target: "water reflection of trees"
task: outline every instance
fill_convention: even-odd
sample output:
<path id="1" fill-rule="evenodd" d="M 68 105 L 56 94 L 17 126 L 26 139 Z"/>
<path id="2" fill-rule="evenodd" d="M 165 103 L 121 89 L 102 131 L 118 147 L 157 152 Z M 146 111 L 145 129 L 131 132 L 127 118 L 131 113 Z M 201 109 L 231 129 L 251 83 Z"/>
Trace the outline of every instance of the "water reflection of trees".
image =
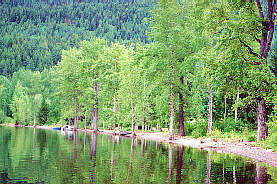
<path id="1" fill-rule="evenodd" d="M 114 183 L 148 183 L 207 183 L 209 177 L 210 183 L 270 183 L 270 181 L 276 181 L 276 170 L 268 168 L 262 165 L 249 163 L 242 158 L 230 155 L 219 154 L 212 152 L 200 151 L 196 149 L 160 143 L 147 140 L 143 140 L 119 138 L 113 136 L 99 135 L 81 132 L 73 134 L 68 142 L 67 136 L 60 135 L 58 132 L 36 129 L 35 135 L 33 129 L 13 129 L 13 131 L 1 131 L 0 139 L 8 144 L 0 144 L 0 173 L 4 173 L 3 178 L 8 176 L 10 180 L 19 176 L 24 176 L 24 181 L 31 183 L 43 182 L 48 183 L 106 183 L 110 181 Z M 1 160 L 1 156 L 5 156 L 5 160 Z M 97 146 L 97 138 L 99 143 Z M 211 164 L 210 170 L 209 163 Z"/>
<path id="2" fill-rule="evenodd" d="M 184 147 L 182 146 L 178 146 L 177 149 L 177 169 L 176 180 L 176 184 L 178 184 L 182 183 L 182 173 L 183 157 Z"/>
<path id="3" fill-rule="evenodd" d="M 256 163 L 256 175 L 255 180 L 256 184 L 264 184 L 268 183 L 268 182 L 270 178 L 270 177 L 267 173 L 267 168 L 262 166 L 260 163 Z"/>
<path id="4" fill-rule="evenodd" d="M 95 181 L 95 175 L 96 159 L 96 154 L 97 142 L 97 138 L 98 134 L 96 133 L 92 133 L 91 138 L 91 148 L 90 157 L 91 163 L 90 178 L 90 183 L 94 183 Z"/>
<path id="5" fill-rule="evenodd" d="M 169 149 L 168 153 L 169 151 L 168 156 L 168 184 L 171 184 L 171 180 L 172 168 L 172 158 L 173 154 L 172 156 L 173 152 L 172 154 L 173 150 L 172 145 L 173 144 L 169 143 Z"/>

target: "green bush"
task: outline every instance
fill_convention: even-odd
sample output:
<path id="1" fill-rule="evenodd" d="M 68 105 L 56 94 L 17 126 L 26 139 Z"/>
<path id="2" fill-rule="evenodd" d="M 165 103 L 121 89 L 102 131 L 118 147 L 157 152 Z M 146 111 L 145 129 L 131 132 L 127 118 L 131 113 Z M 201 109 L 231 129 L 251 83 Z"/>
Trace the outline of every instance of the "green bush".
<path id="1" fill-rule="evenodd" d="M 222 138 L 225 136 L 223 134 L 225 133 L 221 132 L 222 131 L 216 128 L 215 129 L 211 129 L 213 130 L 209 133 L 207 135 L 212 138 Z"/>
<path id="2" fill-rule="evenodd" d="M 244 132 L 246 133 L 244 133 L 246 140 L 247 141 L 252 142 L 256 141 L 256 133 L 257 135 L 256 131 L 249 131 L 247 128 Z"/>
<path id="3" fill-rule="evenodd" d="M 84 121 L 79 120 L 78 123 L 78 127 L 79 129 L 83 129 L 84 127 Z"/>
<path id="4" fill-rule="evenodd" d="M 224 132 L 238 131 L 242 131 L 247 127 L 247 123 L 246 125 L 242 120 L 238 119 L 236 123 L 235 120 L 231 117 L 227 117 L 226 119 L 226 123 L 224 123 L 224 121 L 220 120 L 222 121 L 217 121 L 213 122 L 213 127 L 218 129 Z"/>
<path id="5" fill-rule="evenodd" d="M 194 138 L 199 137 L 206 136 L 207 132 L 207 128 L 208 124 L 206 120 L 202 119 L 198 119 L 200 120 L 195 120 L 197 121 L 192 124 L 193 126 L 193 131 L 191 132 L 191 136 L 196 137 Z"/>
<path id="6" fill-rule="evenodd" d="M 7 121 L 5 123 L 11 124 L 15 124 L 17 122 L 15 120 L 10 117 L 8 117 L 4 120 Z"/>
<path id="7" fill-rule="evenodd" d="M 190 136 L 192 133 L 194 129 L 194 127 L 193 123 L 188 122 L 184 124 L 184 133 L 186 136 Z"/>
<path id="8" fill-rule="evenodd" d="M 0 124 L 5 123 L 6 117 L 3 111 L 1 109 L 0 111 Z"/>
<path id="9" fill-rule="evenodd" d="M 265 147 L 266 148 L 272 149 L 276 151 L 277 151 L 277 122 L 270 122 L 268 125 L 269 130 L 269 134 L 267 138 L 265 138 L 267 139 L 261 142 L 261 146 Z"/>

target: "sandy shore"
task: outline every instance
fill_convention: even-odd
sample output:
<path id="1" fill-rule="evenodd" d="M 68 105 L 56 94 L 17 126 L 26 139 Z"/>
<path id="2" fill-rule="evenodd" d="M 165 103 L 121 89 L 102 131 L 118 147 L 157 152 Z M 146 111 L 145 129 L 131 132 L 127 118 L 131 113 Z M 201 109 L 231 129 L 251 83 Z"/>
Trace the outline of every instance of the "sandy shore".
<path id="1" fill-rule="evenodd" d="M 206 150 L 210 151 L 211 150 L 222 153 L 231 153 L 250 158 L 256 162 L 263 162 L 273 167 L 277 168 L 277 153 L 272 150 L 261 148 L 263 147 L 255 147 L 253 142 L 229 142 L 215 141 L 209 138 L 203 139 L 197 139 L 184 137 L 180 137 L 176 136 L 173 140 L 169 140 L 168 134 L 163 132 L 148 132 L 143 134 L 139 133 L 135 136 L 140 139 L 145 139 L 157 141 L 161 142 L 170 143 Z M 99 130 L 98 132 L 102 134 L 113 134 L 113 131 L 109 130 Z M 51 126 L 37 126 L 36 128 L 50 129 L 54 128 Z M 89 129 L 83 130 L 85 129 L 77 129 L 79 131 L 94 132 Z M 7 124 L 3 124 L 0 126 L 10 126 L 15 127 L 15 125 Z M 131 137 L 131 135 L 127 135 L 126 137 Z M 26 126 L 32 128 L 34 126 Z M 27 127 L 25 126 L 17 126 L 20 127 Z"/>

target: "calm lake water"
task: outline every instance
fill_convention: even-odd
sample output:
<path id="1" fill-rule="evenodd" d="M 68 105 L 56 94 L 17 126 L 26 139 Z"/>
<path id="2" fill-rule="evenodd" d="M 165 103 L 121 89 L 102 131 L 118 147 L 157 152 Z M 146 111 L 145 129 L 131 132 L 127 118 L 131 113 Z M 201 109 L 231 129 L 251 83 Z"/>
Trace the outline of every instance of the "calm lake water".
<path id="1" fill-rule="evenodd" d="M 70 134 L 63 134 L 59 131 L 39 129 L 27 128 L 0 127 L 0 183 L 97 183 L 102 184 L 117 183 L 193 183 L 277 183 L 277 169 L 273 167 L 268 167 L 264 165 L 255 163 L 247 159 L 241 157 L 195 149 L 187 147 L 177 146 L 145 140 L 122 138 L 106 135 L 78 132 Z"/>

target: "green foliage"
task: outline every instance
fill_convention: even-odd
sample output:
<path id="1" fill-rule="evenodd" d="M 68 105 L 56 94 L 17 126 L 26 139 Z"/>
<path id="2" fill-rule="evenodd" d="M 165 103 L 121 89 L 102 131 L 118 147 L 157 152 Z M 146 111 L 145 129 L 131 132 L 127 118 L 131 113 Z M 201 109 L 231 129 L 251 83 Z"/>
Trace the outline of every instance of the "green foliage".
<path id="1" fill-rule="evenodd" d="M 184 128 L 185 130 L 184 131 L 186 136 L 191 136 L 197 138 L 197 137 L 201 137 L 206 136 L 207 132 L 207 127 L 208 125 L 206 120 L 202 119 L 198 119 L 190 122 L 185 123 Z"/>
<path id="2" fill-rule="evenodd" d="M 143 19 L 150 17 L 149 11 L 156 2 L 151 0 L 143 1 L 137 1 L 131 4 L 127 1 L 79 1 L 77 2 L 69 0 L 58 2 L 52 2 L 39 0 L 28 3 L 19 0 L 9 1 L 0 1 L 0 10 L 1 14 L 0 21 L 0 30 L 1 34 L 0 43 L 0 75 L 11 76 L 21 68 L 32 70 L 37 70 L 41 71 L 45 68 L 49 68 L 58 63 L 61 59 L 62 50 L 74 47 L 78 47 L 80 42 L 84 40 L 89 40 L 92 36 L 103 37 L 112 42 L 117 41 L 130 45 L 132 43 L 137 42 L 148 43 L 146 32 L 148 29 L 148 25 Z"/>
<path id="3" fill-rule="evenodd" d="M 47 123 L 49 114 L 49 107 L 48 107 L 49 105 L 47 104 L 45 99 L 43 98 L 42 100 L 40 109 L 38 113 L 38 120 L 39 124 L 43 125 Z"/>
<path id="4" fill-rule="evenodd" d="M 152 18 L 148 11 L 157 3 L 151 0 L 131 3 L 126 1 L 94 1 L 71 2 L 63 3 L 57 1 L 49 5 L 48 1 L 38 1 L 24 5 L 16 1 L 1 1 L 0 8 L 2 15 L 0 19 L 2 36 L 0 40 L 0 74 L 5 75 L 0 77 L 0 109 L 9 122 L 24 124 L 33 124 L 35 108 L 38 124 L 64 124 L 78 115 L 80 121 L 79 128 L 83 127 L 85 115 L 92 122 L 93 107 L 98 109 L 98 127 L 105 121 L 105 127 L 109 127 L 115 123 L 120 123 L 123 128 L 130 129 L 132 121 L 132 104 L 134 120 L 138 125 L 142 124 L 143 115 L 147 125 L 158 125 L 162 128 L 168 128 L 170 113 L 170 93 L 174 94 L 174 126 L 178 128 L 178 107 L 181 103 L 184 107 L 185 135 L 196 137 L 206 136 L 209 94 L 208 85 L 213 84 L 213 131 L 209 136 L 230 138 L 234 137 L 252 141 L 256 135 L 252 130 L 256 129 L 257 96 L 266 99 L 269 120 L 276 123 L 276 77 L 274 71 L 275 52 L 272 50 L 271 64 L 266 65 L 264 60 L 257 58 L 251 54 L 245 44 L 252 48 L 254 52 L 259 52 L 259 45 L 253 37 L 259 37 L 261 33 L 261 21 L 258 16 L 257 8 L 253 2 L 237 3 L 232 4 L 225 0 L 220 3 L 214 3 L 210 1 L 194 1 L 161 0 L 151 12 Z M 274 126 L 270 126 L 269 140 L 275 139 Z M 149 38 L 154 41 L 149 45 L 145 32 L 148 28 L 150 23 Z M 238 121 L 234 121 L 234 110 L 238 110 Z M 96 99 L 95 86 L 97 82 L 99 89 Z M 181 93 L 183 97 L 183 102 L 178 98 Z M 261 62 L 260 67 L 252 63 Z M 174 90 L 171 90 L 171 81 L 174 85 Z M 173 59 L 171 64 L 171 50 Z M 174 80 L 172 75 L 174 67 Z"/>
<path id="5" fill-rule="evenodd" d="M 6 117 L 5 122 L 5 123 L 10 124 L 15 124 L 16 123 L 14 119 L 10 117 Z"/>
<path id="6" fill-rule="evenodd" d="M 257 132 L 255 131 L 250 131 L 246 129 L 244 132 L 246 133 L 246 137 L 245 135 L 246 139 L 246 141 L 253 142 L 257 141 L 256 140 L 256 138 Z"/>
<path id="7" fill-rule="evenodd" d="M 264 141 L 263 141 L 259 144 L 266 148 L 272 149 L 276 151 L 277 151 L 277 123 L 276 121 L 274 122 L 270 122 L 268 126 L 269 130 L 269 134 L 268 138 Z"/>
<path id="8" fill-rule="evenodd" d="M 236 123 L 235 120 L 231 117 L 227 117 L 226 120 L 225 124 L 224 121 L 215 121 L 213 124 L 214 127 L 224 132 L 228 132 L 235 131 L 242 132 L 246 127 L 247 129 L 247 124 L 246 124 L 240 119 L 236 120 L 238 121 Z"/>
<path id="9" fill-rule="evenodd" d="M 5 123 L 6 123 L 5 120 L 6 122 L 6 117 L 4 112 L 1 110 L 0 111 L 0 124 Z"/>

